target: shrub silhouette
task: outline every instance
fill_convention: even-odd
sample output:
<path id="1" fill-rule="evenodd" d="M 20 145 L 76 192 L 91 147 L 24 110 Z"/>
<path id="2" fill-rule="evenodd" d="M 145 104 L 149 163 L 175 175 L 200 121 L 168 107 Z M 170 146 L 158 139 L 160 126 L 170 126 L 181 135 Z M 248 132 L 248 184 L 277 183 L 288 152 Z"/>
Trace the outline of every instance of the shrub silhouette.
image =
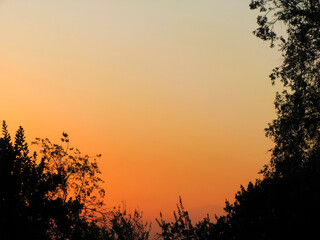
<path id="1" fill-rule="evenodd" d="M 208 214 L 203 220 L 195 224 L 197 225 L 193 225 L 189 215 L 188 211 L 186 211 L 183 205 L 181 197 L 179 197 L 179 202 L 177 205 L 177 211 L 174 211 L 174 222 L 166 222 L 163 218 L 160 212 L 160 219 L 155 219 L 159 225 L 161 229 L 161 233 L 157 234 L 158 239 L 168 240 L 173 239 L 182 239 L 180 240 L 194 239 L 198 240 L 205 239 L 203 240 L 210 239 L 213 235 L 212 231 L 213 229 L 213 224 L 210 219 Z"/>
<path id="2" fill-rule="evenodd" d="M 142 212 L 136 210 L 132 213 L 127 211 L 124 203 L 123 206 L 115 208 L 109 212 L 110 216 L 109 235 L 109 239 L 130 240 L 148 240 L 150 236 L 151 224 L 144 222 L 142 216 Z"/>

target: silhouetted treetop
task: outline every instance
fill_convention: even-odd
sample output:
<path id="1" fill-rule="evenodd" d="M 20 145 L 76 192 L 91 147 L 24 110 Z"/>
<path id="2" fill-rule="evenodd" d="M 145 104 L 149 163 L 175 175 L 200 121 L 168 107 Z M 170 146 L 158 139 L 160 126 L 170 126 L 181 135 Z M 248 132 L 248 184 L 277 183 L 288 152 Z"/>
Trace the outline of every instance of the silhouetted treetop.
<path id="1" fill-rule="evenodd" d="M 102 212 L 104 191 L 99 184 L 103 181 L 99 176 L 100 172 L 96 160 L 86 156 L 82 156 L 80 151 L 69 148 L 69 139 L 67 134 L 63 133 L 63 142 L 67 142 L 67 147 L 52 143 L 47 139 L 38 139 L 34 142 L 40 147 L 40 154 L 30 155 L 23 128 L 19 126 L 13 144 L 5 122 L 3 122 L 2 127 L 3 136 L 0 140 L 0 231 L 1 239 L 88 239 L 89 234 L 93 234 L 92 229 L 101 229 L 96 226 L 98 220 L 102 225 L 106 214 Z"/>
<path id="2" fill-rule="evenodd" d="M 61 145 L 53 143 L 48 139 L 43 139 L 37 138 L 32 144 L 37 145 L 40 149 L 39 153 L 40 161 L 43 166 L 43 172 L 63 176 L 64 181 L 61 184 L 56 190 L 54 197 L 59 197 L 64 201 L 71 199 L 79 201 L 79 203 L 83 204 L 83 213 L 87 219 L 97 219 L 96 213 L 97 215 L 99 209 L 104 206 L 103 199 L 105 195 L 105 191 L 100 185 L 103 181 L 100 177 L 101 172 L 99 169 L 96 159 L 102 155 L 98 155 L 91 157 L 87 155 L 82 155 L 78 149 L 69 146 L 69 138 L 68 134 L 64 133 L 61 139 L 61 142 L 66 144 L 65 147 Z"/>
<path id="3" fill-rule="evenodd" d="M 110 240 L 148 240 L 150 232 L 151 225 L 142 219 L 142 212 L 135 211 L 131 213 L 124 208 L 115 208 L 107 211 L 104 202 L 105 191 L 101 186 L 102 181 L 97 161 L 101 154 L 91 157 L 83 154 L 77 149 L 69 146 L 70 142 L 68 134 L 63 133 L 60 144 L 52 143 L 48 138 L 42 139 L 38 138 L 32 143 L 38 147 L 37 153 L 30 155 L 23 128 L 19 126 L 13 143 L 6 124 L 4 121 L 2 127 L 3 136 L 0 140 L 0 238 L 6 240 L 32 239 L 37 240 Z"/>
<path id="4" fill-rule="evenodd" d="M 256 36 L 264 40 L 270 40 L 272 48 L 274 46 L 274 42 L 278 40 L 285 42 L 291 38 L 290 34 L 295 34 L 299 33 L 302 29 L 300 28 L 303 26 L 307 27 L 309 30 L 313 28 L 318 28 L 320 23 L 320 4 L 318 0 L 252 0 L 250 4 L 250 9 L 258 9 L 261 14 L 257 17 L 257 22 L 259 26 L 254 32 Z M 275 24 L 283 23 L 287 28 L 287 32 L 290 36 L 285 36 L 281 33 L 277 33 L 275 30 Z M 311 31 L 307 34 L 313 34 L 317 34 L 316 31 Z"/>

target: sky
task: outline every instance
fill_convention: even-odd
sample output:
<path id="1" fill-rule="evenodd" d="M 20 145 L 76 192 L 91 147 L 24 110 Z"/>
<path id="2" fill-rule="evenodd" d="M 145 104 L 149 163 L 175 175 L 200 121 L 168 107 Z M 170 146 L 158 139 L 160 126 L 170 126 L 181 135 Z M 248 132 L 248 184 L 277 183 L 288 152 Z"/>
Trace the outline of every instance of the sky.
<path id="1" fill-rule="evenodd" d="M 273 67 L 280 65 L 281 55 L 252 34 L 256 26 L 257 12 L 250 11 L 247 0 L 54 0 L 0 0 L 0 111 L 1 121 L 6 120 L 12 134 L 22 124 L 29 142 L 38 137 L 58 141 L 63 130 L 70 135 L 71 143 L 85 154 L 103 154 L 99 162 L 102 173 L 108 206 L 118 205 L 125 201 L 128 209 L 141 209 L 147 219 L 155 219 L 161 210 L 165 218 L 170 218 L 180 195 L 194 220 L 206 215 L 221 214 L 226 199 L 232 200 L 239 187 L 259 178 L 258 171 L 270 160 L 268 151 L 273 143 L 264 136 L 264 129 L 275 116 L 273 102 L 276 88 L 272 86 L 268 77 Z"/>

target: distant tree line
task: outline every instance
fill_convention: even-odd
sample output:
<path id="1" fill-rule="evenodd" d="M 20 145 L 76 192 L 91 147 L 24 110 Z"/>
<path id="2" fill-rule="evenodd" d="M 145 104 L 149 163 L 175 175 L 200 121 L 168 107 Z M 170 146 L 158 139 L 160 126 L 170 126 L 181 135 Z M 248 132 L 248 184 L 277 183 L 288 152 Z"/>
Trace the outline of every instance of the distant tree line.
<path id="1" fill-rule="evenodd" d="M 273 85 L 278 81 L 283 85 L 283 90 L 276 93 L 275 106 L 277 117 L 265 128 L 266 135 L 274 142 L 269 163 L 261 169 L 262 179 L 249 183 L 247 187 L 241 186 L 232 204 L 226 200 L 225 214 L 211 220 L 208 215 L 201 221 L 193 224 L 188 213 L 183 206 L 181 198 L 174 213 L 174 220 L 168 223 L 161 215 L 157 222 L 161 229 L 155 238 L 164 240 L 177 239 L 249 240 L 254 239 L 310 239 L 310 236 L 318 236 L 320 209 L 320 0 L 251 0 L 250 8 L 261 12 L 257 18 L 258 27 L 254 33 L 258 38 L 269 42 L 272 48 L 278 46 L 284 62 L 273 70 L 270 76 Z M 13 141 L 7 129 L 7 124 L 3 122 L 3 135 L 0 141 L 0 239 L 112 239 L 149 240 L 151 225 L 142 219 L 142 213 L 136 211 L 131 213 L 122 208 L 106 209 L 103 202 L 104 192 L 100 185 L 102 181 L 99 176 L 100 172 L 95 158 L 91 158 L 70 147 L 68 135 L 64 133 L 61 140 L 66 146 L 51 143 L 48 139 L 36 139 L 35 143 L 42 150 L 37 154 L 30 154 L 25 138 L 23 128 L 19 128 Z M 283 34 L 275 31 L 280 23 L 287 31 Z"/>

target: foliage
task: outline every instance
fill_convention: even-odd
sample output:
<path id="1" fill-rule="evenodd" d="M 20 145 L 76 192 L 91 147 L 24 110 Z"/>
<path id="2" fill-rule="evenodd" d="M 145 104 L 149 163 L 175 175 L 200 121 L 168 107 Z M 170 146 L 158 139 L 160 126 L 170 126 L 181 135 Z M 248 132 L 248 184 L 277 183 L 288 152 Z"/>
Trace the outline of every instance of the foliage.
<path id="1" fill-rule="evenodd" d="M 63 177 L 64 181 L 63 182 L 50 197 L 55 198 L 59 197 L 61 199 L 65 202 L 71 199 L 76 200 L 84 206 L 81 213 L 87 220 L 98 221 L 97 214 L 103 218 L 105 217 L 101 210 L 104 205 L 103 200 L 105 193 L 104 189 L 99 184 L 103 182 L 99 175 L 101 173 L 97 164 L 96 158 L 102 155 L 96 155 L 93 159 L 86 155 L 83 156 L 79 150 L 69 146 L 69 139 L 68 134 L 64 133 L 61 142 L 68 144 L 65 148 L 60 145 L 52 143 L 49 139 L 42 139 L 38 138 L 32 143 L 40 148 L 41 161 L 40 164 L 44 168 L 43 172 L 47 173 L 56 174 Z"/>
<path id="2" fill-rule="evenodd" d="M 194 226 L 191 221 L 188 211 L 186 211 L 182 203 L 181 197 L 179 197 L 179 204 L 177 204 L 177 211 L 178 212 L 174 211 L 174 222 L 167 222 L 163 220 L 162 213 L 160 213 L 160 220 L 156 219 L 156 220 L 159 225 L 162 233 L 158 234 L 158 239 L 168 240 L 175 239 L 187 240 L 188 239 L 198 239 L 200 240 L 211 239 L 213 225 L 210 221 L 209 214 L 203 220 L 199 222 Z"/>
<path id="3" fill-rule="evenodd" d="M 125 208 L 115 208 L 111 211 L 107 211 L 103 202 L 105 191 L 100 185 L 102 181 L 96 159 L 99 155 L 93 157 L 83 156 L 79 150 L 69 146 L 69 136 L 64 132 L 61 141 L 65 146 L 53 143 L 48 139 L 37 138 L 33 143 L 39 148 L 38 154 L 30 155 L 28 146 L 26 142 L 23 128 L 19 127 L 13 144 L 5 122 L 3 122 L 3 136 L 0 140 L 0 235 L 3 240 L 27 239 L 42 240 L 49 239 L 55 240 L 59 239 L 80 240 L 117 240 L 148 240 L 150 232 L 151 225 L 142 219 L 142 213 L 135 211 L 131 213 L 127 212 Z"/>
<path id="4" fill-rule="evenodd" d="M 217 223 L 209 225 L 210 239 L 218 240 L 245 239 L 304 239 L 308 236 L 317 235 L 317 227 L 320 222 L 318 218 L 320 211 L 319 205 L 320 187 L 320 66 L 320 0 L 252 0 L 249 8 L 259 10 L 261 15 L 257 17 L 258 28 L 253 33 L 259 38 L 265 41 L 270 41 L 272 48 L 277 43 L 283 59 L 282 64 L 272 70 L 270 77 L 273 85 L 278 78 L 283 85 L 283 91 L 276 94 L 275 103 L 277 118 L 271 122 L 266 130 L 266 136 L 271 138 L 275 144 L 270 162 L 262 171 L 264 178 L 248 184 L 247 188 L 241 186 L 241 190 L 235 195 L 235 200 L 232 204 L 226 201 L 225 216 L 216 217 Z M 175 223 L 168 223 L 162 220 L 158 222 L 162 229 L 161 238 L 166 239 L 196 239 L 200 234 L 196 234 L 186 211 L 178 206 L 178 218 L 175 218 Z M 284 24 L 286 32 L 277 31 L 277 24 Z"/>
<path id="5" fill-rule="evenodd" d="M 276 94 L 275 105 L 277 117 L 266 129 L 266 135 L 274 141 L 275 145 L 273 149 L 270 164 L 263 169 L 264 179 L 249 184 L 247 188 L 241 187 L 241 191 L 237 193 L 233 204 L 226 202 L 226 215 L 218 218 L 213 230 L 215 239 L 291 239 L 304 238 L 309 234 L 316 234 L 319 220 L 309 215 L 319 216 L 320 211 L 318 201 L 320 193 L 320 174 L 319 170 L 320 146 L 320 65 L 320 2 L 316 0 L 299 0 L 295 1 L 277 0 L 253 0 L 250 5 L 250 9 L 260 9 L 260 15 L 257 19 L 258 27 L 254 34 L 263 40 L 270 41 L 273 48 L 278 41 L 279 50 L 282 54 L 283 60 L 282 64 L 274 69 L 270 76 L 273 85 L 278 78 L 285 88 L 282 92 Z M 287 32 L 283 34 L 276 30 L 276 24 L 284 24 Z"/>
<path id="6" fill-rule="evenodd" d="M 213 230 L 213 239 L 219 240 L 244 239 L 305 239 L 308 234 L 311 236 L 317 233 L 317 228 L 319 221 L 315 216 L 320 215 L 320 209 L 318 206 L 318 198 L 320 194 L 320 175 L 312 171 L 306 170 L 302 170 L 281 178 L 269 178 L 249 184 L 247 188 L 242 187 L 235 197 L 235 201 L 232 205 L 227 201 L 225 209 L 227 215 L 218 218 Z"/>
<path id="7" fill-rule="evenodd" d="M 0 140 L 0 233 L 3 239 L 86 239 L 90 229 L 93 229 L 98 218 L 94 218 L 94 214 L 102 205 L 102 199 L 104 192 L 99 185 L 101 179 L 97 176 L 100 172 L 95 161 L 90 161 L 88 156 L 82 157 L 79 151 L 70 153 L 71 149 L 65 151 L 61 145 L 53 144 L 47 139 L 37 139 L 37 144 L 41 144 L 41 157 L 38 162 L 37 153 L 30 156 L 27 142 L 26 144 L 23 127 L 19 127 L 13 144 L 5 122 L 3 122 L 3 136 Z M 68 136 L 64 134 L 63 142 L 69 142 Z"/>
<path id="8" fill-rule="evenodd" d="M 121 206 L 123 207 L 118 207 L 109 212 L 109 239 L 124 240 L 148 240 L 150 235 L 151 226 L 148 222 L 144 222 L 142 217 L 143 213 L 136 210 L 132 213 L 127 211 L 125 205 Z"/>
<path id="9" fill-rule="evenodd" d="M 315 236 L 318 232 L 319 221 L 318 217 L 320 213 L 319 201 L 320 191 L 320 176 L 318 171 L 310 169 L 302 169 L 282 177 L 266 178 L 262 180 L 258 180 L 254 183 L 250 182 L 246 188 L 242 186 L 240 190 L 235 195 L 235 201 L 232 203 L 226 200 L 225 215 L 216 218 L 216 223 L 212 222 L 208 216 L 194 226 L 192 223 L 188 213 L 183 206 L 181 199 L 177 207 L 177 212 L 174 212 L 174 221 L 170 222 L 164 221 L 160 213 L 160 220 L 156 220 L 161 228 L 161 232 L 158 235 L 158 239 L 169 240 L 177 239 L 180 240 L 195 239 L 232 240 L 254 240 L 259 239 L 263 240 L 292 239 L 306 239 L 307 236 Z"/>
<path id="10" fill-rule="evenodd" d="M 272 48 L 275 42 L 279 42 L 279 49 L 282 53 L 283 63 L 274 69 L 270 77 L 273 83 L 278 79 L 281 81 L 285 88 L 281 93 L 277 93 L 275 101 L 275 105 L 278 117 L 270 123 L 266 131 L 266 135 L 274 141 L 275 146 L 272 150 L 272 158 L 269 166 L 266 166 L 263 172 L 266 176 L 283 176 L 302 167 L 312 167 L 315 162 L 311 162 L 312 156 L 319 153 L 320 127 L 320 40 L 319 36 L 320 28 L 320 2 L 317 0 L 297 0 L 293 1 L 281 0 L 253 0 L 250 5 L 250 9 L 260 9 L 261 15 L 257 17 L 258 29 L 254 32 L 256 36 L 262 39 L 271 41 Z M 286 33 L 282 34 L 276 31 L 275 25 L 281 23 L 286 26 Z"/>
<path id="11" fill-rule="evenodd" d="M 283 0 L 253 0 L 250 5 L 250 9 L 259 9 L 261 14 L 257 19 L 258 29 L 254 32 L 257 37 L 270 42 L 273 48 L 277 41 L 283 58 L 283 63 L 274 69 L 270 76 L 273 85 L 278 78 L 283 85 L 284 90 L 276 95 L 275 106 L 277 113 L 277 117 L 266 129 L 266 135 L 274 141 L 275 145 L 273 149 L 270 164 L 263 169 L 264 179 L 249 184 L 247 188 L 241 187 L 241 191 L 237 193 L 233 204 L 226 202 L 226 215 L 218 218 L 213 230 L 215 239 L 305 239 L 307 235 L 317 234 L 317 227 L 320 221 L 315 217 L 311 217 L 310 212 L 314 216 L 319 216 L 320 174 L 319 162 L 320 154 L 319 148 L 320 126 L 320 41 L 319 37 L 320 29 L 320 2 L 316 0 L 287 1 Z M 286 25 L 286 33 L 282 35 L 276 31 L 275 25 L 280 23 Z"/>
<path id="12" fill-rule="evenodd" d="M 266 129 L 266 136 L 271 138 L 275 144 L 270 162 L 262 171 L 264 178 L 248 184 L 247 188 L 243 187 L 237 192 L 233 203 L 226 201 L 225 216 L 216 217 L 216 223 L 211 222 L 208 216 L 194 225 L 183 205 L 181 198 L 175 212 L 173 222 L 165 222 L 160 212 L 160 218 L 157 222 L 161 228 L 158 239 L 212 239 L 216 240 L 247 239 L 304 239 L 307 234 L 317 234 L 318 218 L 320 211 L 319 205 L 320 187 L 320 37 L 320 0 L 252 0 L 249 8 L 259 10 L 260 14 L 257 18 L 258 28 L 253 32 L 257 37 L 265 41 L 270 41 L 272 47 L 278 46 L 283 58 L 282 64 L 274 69 L 270 75 L 273 85 L 278 78 L 283 85 L 283 91 L 276 94 L 275 103 L 277 118 L 270 123 Z M 95 157 L 83 156 L 80 151 L 69 146 L 69 136 L 64 132 L 61 140 L 66 146 L 55 144 L 46 139 L 38 139 L 34 142 L 40 149 L 39 154 L 30 155 L 22 126 L 18 129 L 13 143 L 5 122 L 3 122 L 2 130 L 3 136 L 0 140 L 0 231 L 1 239 L 92 239 L 149 240 L 151 225 L 143 221 L 141 212 L 128 213 L 125 208 L 116 208 L 108 212 L 104 208 L 103 198 L 105 193 L 100 185 L 102 180 L 99 176 L 100 172 Z M 277 24 L 284 24 L 286 32 L 277 31 Z"/>

